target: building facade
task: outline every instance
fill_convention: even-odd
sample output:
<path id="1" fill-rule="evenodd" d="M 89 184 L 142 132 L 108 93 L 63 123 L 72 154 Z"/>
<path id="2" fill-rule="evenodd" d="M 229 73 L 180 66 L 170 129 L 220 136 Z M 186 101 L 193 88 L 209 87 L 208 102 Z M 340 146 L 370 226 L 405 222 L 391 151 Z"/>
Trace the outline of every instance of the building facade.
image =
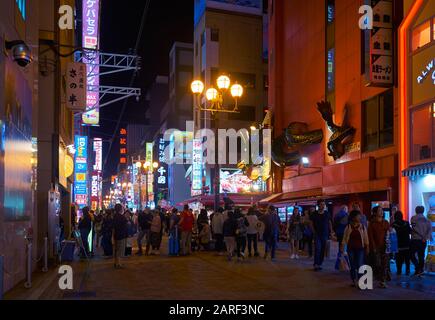
<path id="1" fill-rule="evenodd" d="M 205 88 L 216 87 L 216 80 L 222 74 L 229 76 L 232 82 L 242 85 L 244 89 L 243 95 L 239 102 L 238 113 L 218 113 L 218 128 L 223 129 L 232 128 L 236 130 L 249 128 L 262 122 L 264 115 L 264 110 L 267 105 L 267 60 L 264 56 L 263 32 L 264 28 L 263 11 L 263 2 L 258 0 L 240 2 L 228 1 L 195 0 L 194 35 L 194 62 L 193 71 L 194 79 L 199 79 L 204 83 Z M 215 173 L 216 166 L 210 164 L 203 167 L 202 193 L 216 193 Z M 194 124 L 195 130 L 207 128 L 215 129 L 217 123 L 208 111 L 194 110 Z M 234 165 L 220 166 L 218 177 L 223 172 L 235 169 Z M 224 96 L 226 100 L 231 101 L 231 97 Z M 224 105 L 229 103 L 224 101 Z"/>
<path id="2" fill-rule="evenodd" d="M 298 157 L 288 165 L 275 166 L 273 190 L 278 195 L 274 201 L 281 206 L 290 208 L 295 205 L 314 205 L 317 199 L 326 199 L 335 213 L 340 205 L 358 202 L 367 216 L 374 205 L 382 205 L 386 212 L 398 199 L 399 93 L 397 79 L 397 48 L 395 41 L 403 14 L 403 8 L 399 2 L 379 1 L 374 8 L 374 24 L 379 29 L 369 30 L 360 30 L 359 0 L 342 0 L 274 1 L 269 2 L 269 104 L 274 116 L 274 130 L 275 140 L 286 128 L 289 134 L 319 134 L 320 141 L 290 146 Z M 322 101 L 329 101 L 331 114 L 327 113 L 328 104 L 321 104 L 322 114 L 316 104 Z M 382 43 L 376 30 L 381 30 L 383 38 Z M 343 140 L 345 132 L 350 134 Z M 372 56 L 375 51 L 379 56 Z"/>
<path id="3" fill-rule="evenodd" d="M 19 66 L 13 59 L 13 48 L 3 50 L 0 54 L 0 127 L 1 132 L 0 145 L 0 254 L 4 259 L 4 269 L 0 273 L 3 277 L 4 290 L 7 291 L 20 281 L 25 278 L 26 254 L 26 236 L 30 237 L 38 231 L 37 226 L 38 214 L 33 205 L 36 194 L 35 188 L 36 184 L 35 178 L 36 150 L 35 138 L 37 134 L 38 104 L 38 65 L 34 62 L 24 67 Z M 5 41 L 14 41 L 21 40 L 30 48 L 35 62 L 38 57 L 37 47 L 38 39 L 39 8 L 37 2 L 25 2 L 13 0 L 6 0 L 1 3 L 0 20 L 0 44 L 5 49 Z M 36 246 L 32 252 L 36 253 Z"/>
<path id="4" fill-rule="evenodd" d="M 399 112 L 400 126 L 400 160 L 399 164 L 401 177 L 400 190 L 400 201 L 409 213 L 409 217 L 413 215 L 416 206 L 425 206 L 425 213 L 432 221 L 434 233 L 435 231 L 435 94 L 435 5 L 434 1 L 416 0 L 405 1 L 405 17 L 400 29 L 399 44 L 400 90 L 400 108 Z M 428 247 L 427 268 L 431 271 L 435 270 L 435 246 L 433 242 Z"/>

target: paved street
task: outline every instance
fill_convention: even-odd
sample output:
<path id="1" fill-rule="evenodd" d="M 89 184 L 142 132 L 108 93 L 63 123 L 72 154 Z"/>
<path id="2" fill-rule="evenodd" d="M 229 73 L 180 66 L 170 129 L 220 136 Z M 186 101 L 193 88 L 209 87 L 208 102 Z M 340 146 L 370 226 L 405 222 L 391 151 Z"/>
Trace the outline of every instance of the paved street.
<path id="1" fill-rule="evenodd" d="M 362 292 L 350 287 L 347 273 L 341 273 L 333 270 L 333 259 L 329 260 L 320 274 L 311 270 L 311 261 L 305 258 L 295 261 L 289 259 L 285 248 L 286 244 L 281 244 L 282 248 L 278 252 L 277 262 L 265 261 L 261 258 L 251 258 L 242 263 L 226 261 L 225 257 L 217 256 L 213 253 L 195 253 L 189 257 L 167 257 L 164 249 L 161 256 L 139 257 L 132 257 L 125 259 L 125 270 L 114 270 L 112 261 L 96 257 L 87 268 L 88 263 L 76 261 L 72 264 L 74 271 L 74 292 L 62 292 L 57 285 L 58 277 L 54 270 L 44 275 L 36 273 L 32 289 L 28 290 L 21 285 L 6 295 L 6 299 L 149 299 L 181 300 L 220 299 L 228 300 L 249 299 L 253 300 L 268 299 L 377 299 L 435 299 L 435 278 L 427 276 L 419 280 L 407 277 L 394 278 L 387 289 L 378 289 Z M 165 242 L 162 248 L 166 248 Z"/>

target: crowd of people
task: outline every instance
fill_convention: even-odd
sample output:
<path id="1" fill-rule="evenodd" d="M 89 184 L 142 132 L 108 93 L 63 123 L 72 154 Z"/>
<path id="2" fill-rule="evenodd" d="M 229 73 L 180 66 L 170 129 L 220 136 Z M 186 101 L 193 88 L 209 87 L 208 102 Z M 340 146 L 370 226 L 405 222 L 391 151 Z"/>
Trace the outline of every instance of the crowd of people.
<path id="1" fill-rule="evenodd" d="M 282 223 L 275 208 L 271 205 L 264 213 L 254 206 L 245 211 L 235 207 L 221 208 L 210 214 L 204 208 L 197 214 L 186 205 L 180 213 L 175 207 L 169 213 L 159 208 L 154 210 L 146 209 L 134 213 L 117 203 L 114 208 L 97 214 L 86 207 L 82 209 L 82 216 L 76 228 L 80 232 L 81 246 L 80 256 L 85 257 L 92 257 L 94 244 L 90 245 L 88 239 L 95 241 L 95 248 L 101 246 L 104 256 L 113 257 L 115 269 L 123 268 L 121 257 L 132 255 L 132 250 L 135 240 L 137 244 L 137 255 L 160 255 L 163 234 L 167 234 L 169 247 L 168 254 L 172 256 L 188 256 L 194 251 L 214 251 L 219 255 L 225 255 L 229 261 L 236 259 L 242 261 L 247 258 L 260 256 L 258 242 L 260 238 L 265 242 L 263 258 L 274 261 Z M 411 274 L 411 261 L 415 267 L 415 276 L 423 275 L 427 242 L 431 240 L 432 232 L 431 224 L 424 214 L 424 207 L 417 207 L 410 223 L 404 220 L 404 214 L 394 205 L 391 214 L 390 221 L 385 220 L 383 209 L 379 206 L 373 208 L 370 215 L 364 215 L 358 203 L 353 204 L 351 212 L 346 204 L 334 215 L 328 211 L 325 201 L 319 200 L 316 207 L 312 207 L 305 210 L 295 207 L 293 213 L 285 224 L 285 237 L 288 241 L 290 259 L 299 259 L 301 253 L 307 252 L 307 258 L 313 258 L 314 271 L 321 271 L 331 240 L 337 241 L 339 250 L 337 260 L 342 259 L 347 263 L 353 286 L 358 287 L 359 273 L 360 267 L 367 264 L 371 266 L 381 288 L 386 288 L 391 276 L 390 262 L 394 258 L 397 268 L 397 274 L 401 275 L 404 264 L 406 276 Z"/>

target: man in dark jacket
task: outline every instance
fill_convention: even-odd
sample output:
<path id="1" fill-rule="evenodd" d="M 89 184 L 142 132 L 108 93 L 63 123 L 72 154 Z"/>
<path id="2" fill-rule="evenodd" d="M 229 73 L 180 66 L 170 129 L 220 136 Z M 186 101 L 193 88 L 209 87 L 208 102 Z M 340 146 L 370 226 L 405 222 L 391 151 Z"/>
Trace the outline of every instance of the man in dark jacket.
<path id="1" fill-rule="evenodd" d="M 264 223 L 265 227 L 263 235 L 263 239 L 265 240 L 265 250 L 264 259 L 267 259 L 269 251 L 271 254 L 271 260 L 274 261 L 275 259 L 275 254 L 276 248 L 279 232 L 279 228 L 280 220 L 276 210 L 274 206 L 269 206 L 267 214 L 264 215 L 259 219 Z"/>
<path id="2" fill-rule="evenodd" d="M 120 258 L 124 256 L 125 252 L 126 242 L 128 235 L 128 231 L 127 220 L 123 214 L 124 210 L 121 204 L 115 204 L 115 214 L 113 220 L 113 226 L 114 248 L 114 267 L 117 269 L 124 267 L 120 264 Z"/>
<path id="3" fill-rule="evenodd" d="M 408 222 L 403 220 L 403 215 L 401 211 L 396 211 L 394 217 L 394 221 L 392 225 L 395 230 L 397 235 L 398 245 L 398 251 L 396 254 L 397 276 L 402 274 L 402 268 L 404 262 L 406 266 L 406 276 L 410 275 L 410 240 L 411 228 Z"/>
<path id="4" fill-rule="evenodd" d="M 327 242 L 330 238 L 332 233 L 332 226 L 331 217 L 326 208 L 326 204 L 324 200 L 318 200 L 318 210 L 314 212 L 311 219 L 315 235 L 314 237 L 315 241 L 315 247 L 314 270 L 318 271 L 322 270 L 322 265 L 324 260 Z"/>

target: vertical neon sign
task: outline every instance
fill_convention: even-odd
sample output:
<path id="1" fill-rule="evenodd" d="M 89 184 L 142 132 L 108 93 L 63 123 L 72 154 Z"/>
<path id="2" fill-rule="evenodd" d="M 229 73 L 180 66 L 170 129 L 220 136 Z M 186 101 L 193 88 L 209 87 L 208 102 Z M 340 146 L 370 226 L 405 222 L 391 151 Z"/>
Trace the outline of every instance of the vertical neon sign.
<path id="1" fill-rule="evenodd" d="M 88 205 L 88 199 L 87 176 L 87 154 L 88 138 L 85 136 L 80 136 L 76 135 L 75 138 L 75 149 L 76 149 L 74 165 L 75 174 L 74 185 L 74 191 L 75 203 L 81 208 Z"/>
<path id="2" fill-rule="evenodd" d="M 199 139 L 194 139 L 193 141 L 192 156 L 192 195 L 197 195 L 197 194 L 201 193 L 202 187 L 202 141 Z"/>
<path id="3" fill-rule="evenodd" d="M 86 110 L 90 110 L 82 114 L 82 121 L 84 125 L 92 125 L 97 126 L 99 123 L 99 94 L 98 90 L 99 82 L 99 56 L 98 52 L 92 51 L 88 51 L 83 58 L 83 62 L 87 64 L 87 75 L 88 73 L 87 81 L 88 85 L 87 98 L 87 106 Z M 99 12 L 100 0 L 83 0 L 83 14 L 82 19 L 83 23 L 82 36 L 82 46 L 87 49 L 98 50 L 99 46 Z"/>

